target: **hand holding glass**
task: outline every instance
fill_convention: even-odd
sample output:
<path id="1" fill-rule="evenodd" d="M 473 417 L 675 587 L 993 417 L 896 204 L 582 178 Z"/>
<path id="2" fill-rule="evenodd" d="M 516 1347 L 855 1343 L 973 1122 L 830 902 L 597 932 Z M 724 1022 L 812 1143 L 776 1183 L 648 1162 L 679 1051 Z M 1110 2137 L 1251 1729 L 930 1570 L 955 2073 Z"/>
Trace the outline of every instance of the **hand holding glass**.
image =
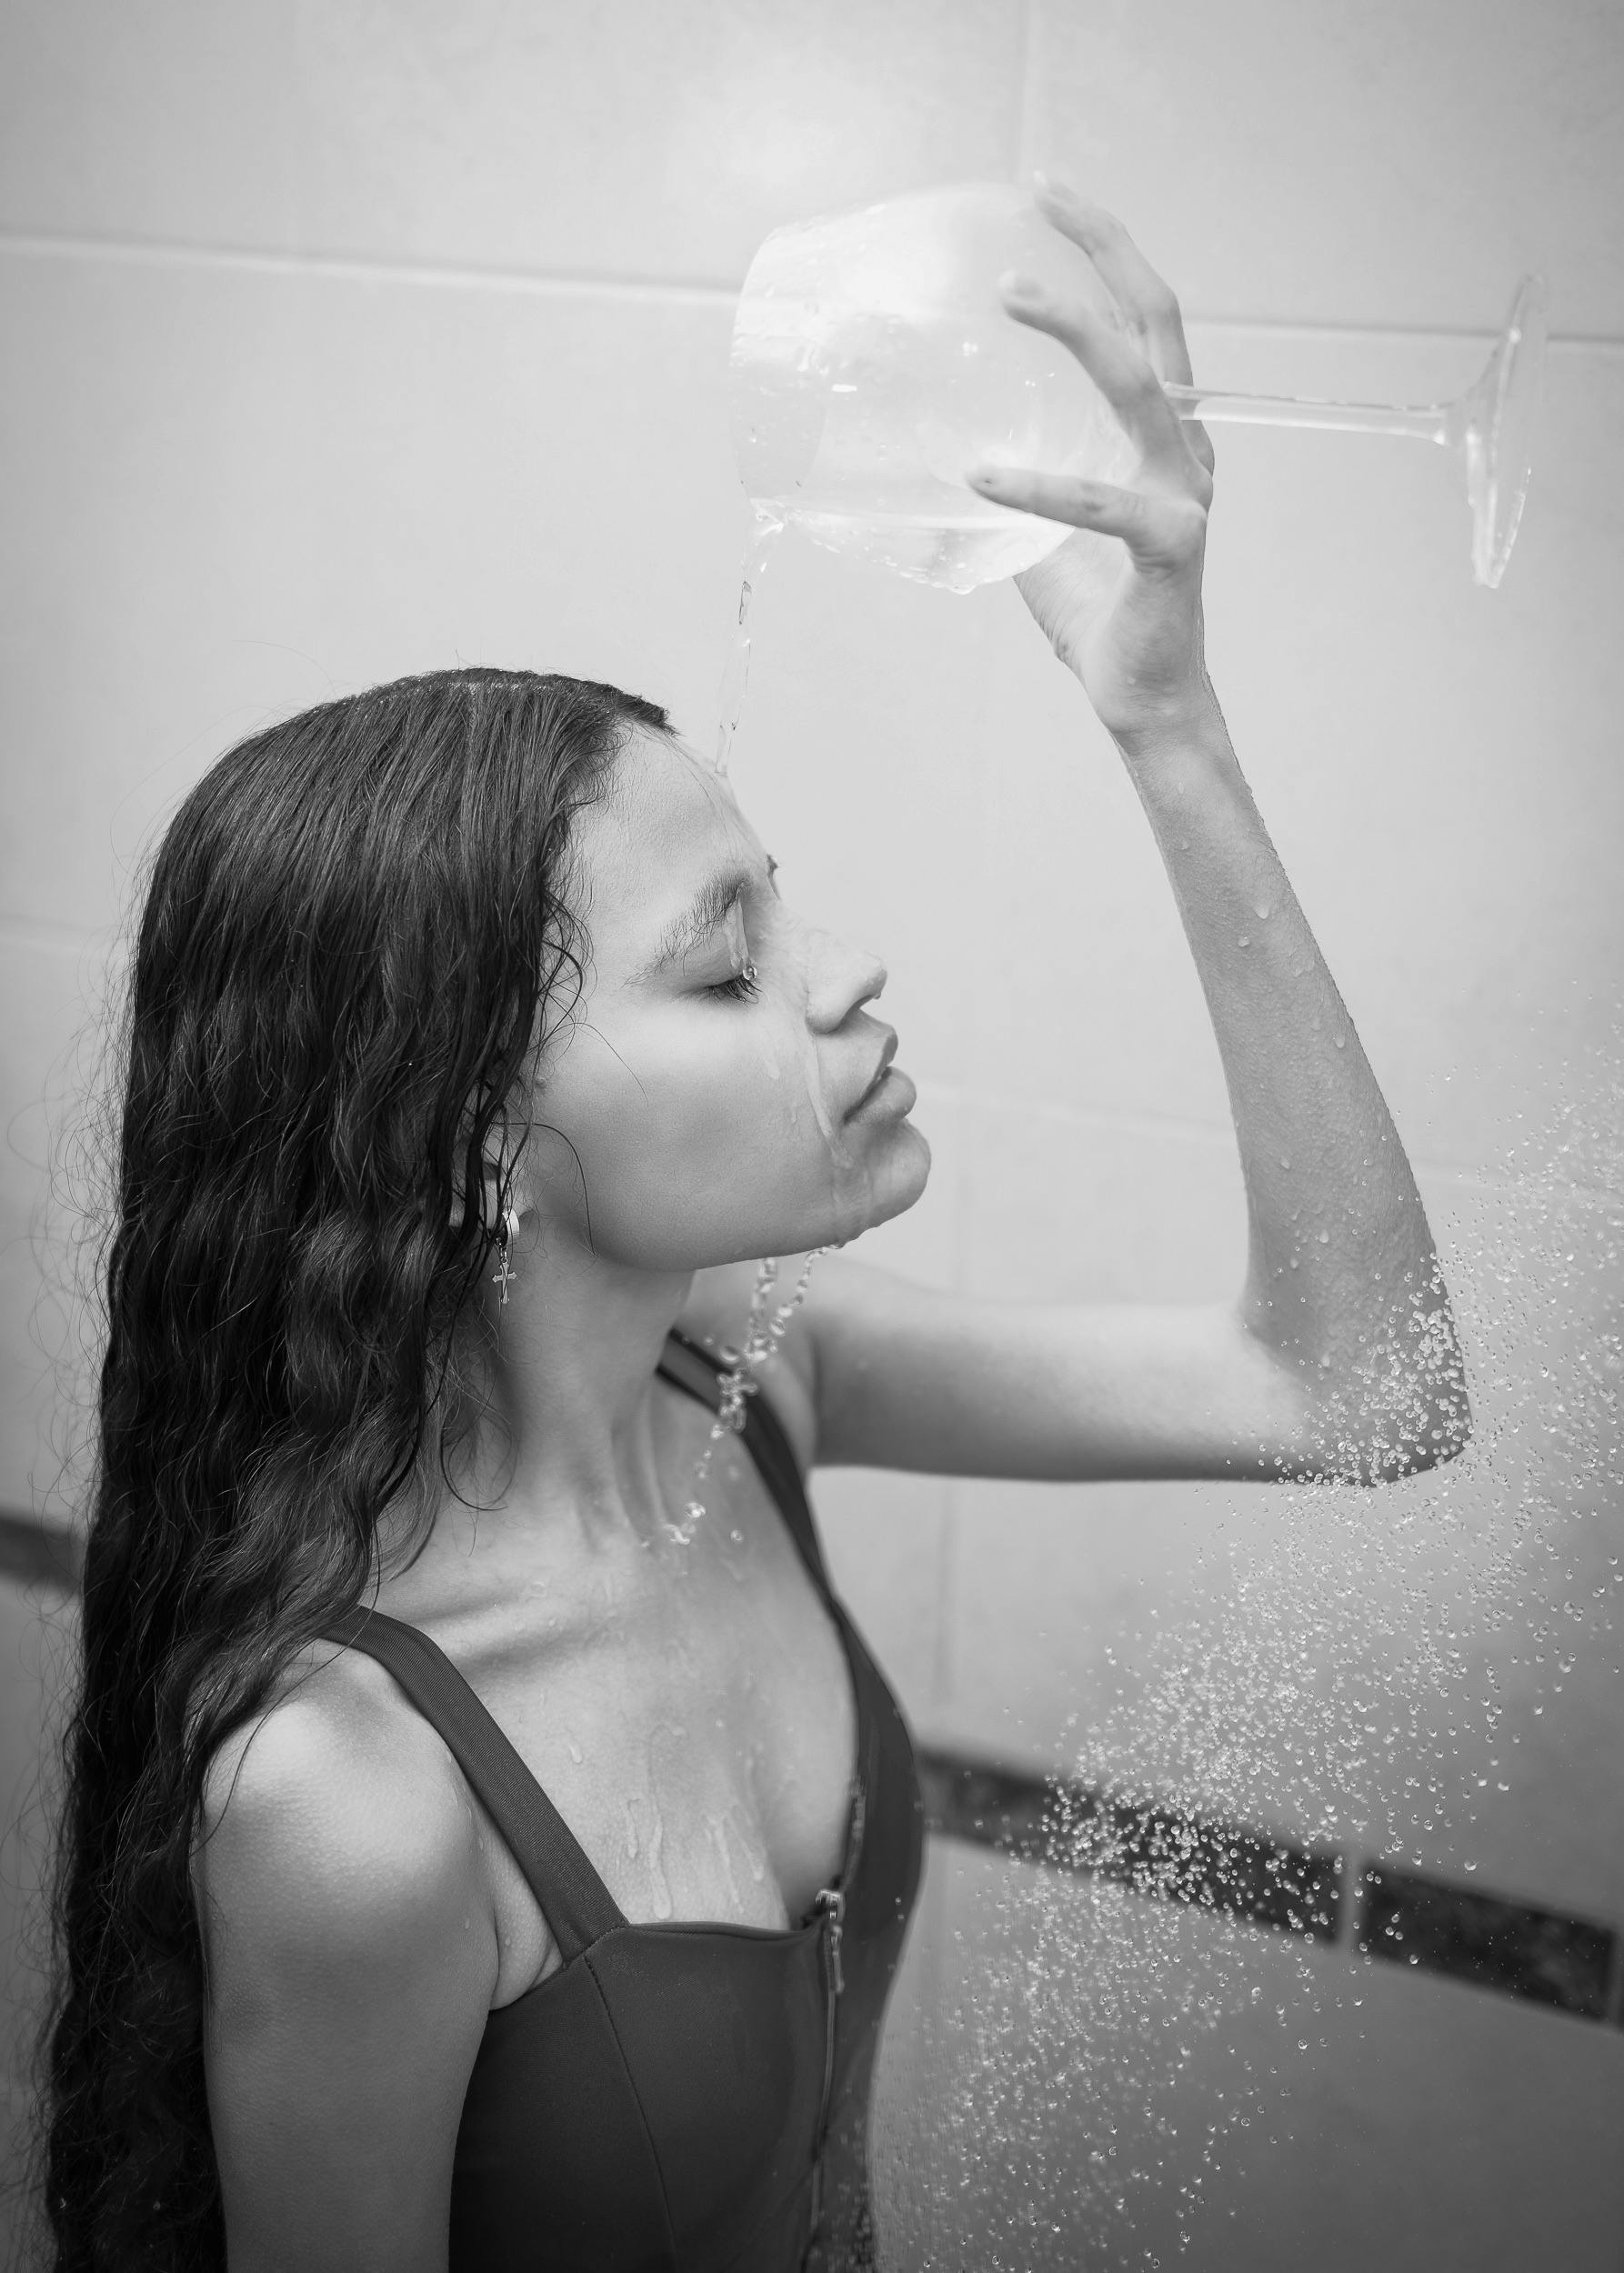
<path id="1" fill-rule="evenodd" d="M 1117 481 L 1129 477 L 1133 455 L 1110 409 L 1074 358 L 1049 337 L 1011 321 L 998 296 L 998 278 L 1012 269 L 1119 324 L 1119 315 L 1088 255 L 1048 225 L 1026 194 L 1003 185 L 969 183 L 781 228 L 763 243 L 746 277 L 733 332 L 730 400 L 735 453 L 744 484 L 764 525 L 801 526 L 820 544 L 959 592 L 1028 569 L 1067 540 L 1068 526 L 998 506 L 965 486 L 969 467 L 985 462 Z M 1188 418 L 1398 434 L 1440 443 L 1461 458 L 1472 522 L 1472 566 L 1479 584 L 1498 586 L 1512 547 L 1526 492 L 1544 341 L 1545 285 L 1533 275 L 1519 284 L 1508 322 L 1478 382 L 1454 403 L 1413 408 L 1242 395 L 1164 382 L 1168 399 Z"/>

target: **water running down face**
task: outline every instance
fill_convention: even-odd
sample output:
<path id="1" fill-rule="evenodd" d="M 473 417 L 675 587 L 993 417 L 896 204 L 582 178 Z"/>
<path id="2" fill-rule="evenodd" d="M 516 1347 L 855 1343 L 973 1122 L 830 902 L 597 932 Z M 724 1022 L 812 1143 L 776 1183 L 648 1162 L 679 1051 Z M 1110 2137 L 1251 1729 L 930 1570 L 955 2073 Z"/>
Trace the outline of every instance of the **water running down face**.
<path id="1" fill-rule="evenodd" d="M 623 1267 L 676 1272 L 841 1242 L 910 1207 L 925 1187 L 930 1149 L 907 1119 L 915 1086 L 890 1063 L 895 1033 L 864 1010 L 887 983 L 881 962 L 799 918 L 778 896 L 771 860 L 740 811 L 728 781 L 689 747 L 660 736 L 639 735 L 618 757 L 606 799 L 578 818 L 574 836 L 581 911 L 592 947 L 580 1003 L 547 1049 L 524 1170 L 525 1191 L 548 1230 Z"/>

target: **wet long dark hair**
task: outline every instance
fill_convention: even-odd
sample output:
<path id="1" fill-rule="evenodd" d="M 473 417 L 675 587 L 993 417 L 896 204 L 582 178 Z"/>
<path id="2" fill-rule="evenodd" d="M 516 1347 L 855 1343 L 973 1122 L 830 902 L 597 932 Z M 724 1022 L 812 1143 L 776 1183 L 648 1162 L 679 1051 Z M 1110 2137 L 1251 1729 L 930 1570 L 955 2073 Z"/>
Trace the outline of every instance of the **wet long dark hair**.
<path id="1" fill-rule="evenodd" d="M 601 795 L 615 752 L 635 730 L 667 731 L 664 712 L 607 686 L 529 674 L 466 669 L 405 680 L 310 710 L 233 748 L 184 801 L 158 851 L 135 950 L 94 1487 L 83 1585 L 82 1666 L 67 1730 L 53 1894 L 55 1980 L 46 2031 L 43 2178 L 58 2273 L 223 2266 L 225 2232 L 204 2088 L 202 1953 L 188 1872 L 210 1758 L 226 1735 L 265 1707 L 298 1649 L 364 1595 L 380 1512 L 445 1456 L 461 1320 L 468 1320 L 506 1196 L 483 1172 L 542 1038 L 578 994 L 585 936 L 568 903 L 571 818 Z"/>

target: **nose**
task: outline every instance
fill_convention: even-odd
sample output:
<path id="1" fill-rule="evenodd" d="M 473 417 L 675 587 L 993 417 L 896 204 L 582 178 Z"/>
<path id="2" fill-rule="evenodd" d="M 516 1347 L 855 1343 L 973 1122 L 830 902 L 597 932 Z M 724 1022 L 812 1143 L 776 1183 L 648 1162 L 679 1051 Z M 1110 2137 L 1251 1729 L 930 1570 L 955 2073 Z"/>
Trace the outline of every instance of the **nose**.
<path id="1" fill-rule="evenodd" d="M 809 943 L 807 1017 L 816 1031 L 834 1031 L 861 1005 L 880 996 L 888 977 L 885 964 L 871 950 L 853 946 L 827 932 L 815 931 Z"/>

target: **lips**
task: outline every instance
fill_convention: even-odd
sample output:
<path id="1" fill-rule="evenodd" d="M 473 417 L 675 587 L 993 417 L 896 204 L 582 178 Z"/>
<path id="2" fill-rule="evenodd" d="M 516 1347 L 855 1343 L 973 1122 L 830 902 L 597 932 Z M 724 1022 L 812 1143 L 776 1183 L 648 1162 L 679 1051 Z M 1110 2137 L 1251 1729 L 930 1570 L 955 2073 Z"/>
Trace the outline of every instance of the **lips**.
<path id="1" fill-rule="evenodd" d="M 897 1048 L 897 1036 L 894 1030 L 887 1030 L 876 1069 L 866 1089 L 850 1108 L 846 1117 L 849 1117 L 862 1107 L 873 1095 L 884 1078 Z"/>

